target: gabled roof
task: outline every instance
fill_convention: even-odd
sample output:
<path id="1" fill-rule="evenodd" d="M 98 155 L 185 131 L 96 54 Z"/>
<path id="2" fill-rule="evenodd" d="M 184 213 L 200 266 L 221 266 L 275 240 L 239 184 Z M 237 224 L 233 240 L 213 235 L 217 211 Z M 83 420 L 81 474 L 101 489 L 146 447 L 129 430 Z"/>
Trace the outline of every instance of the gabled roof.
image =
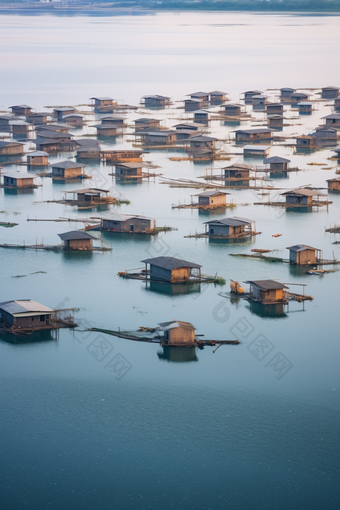
<path id="1" fill-rule="evenodd" d="M 216 90 L 209 92 L 209 95 L 212 96 L 218 96 L 225 95 L 228 93 L 221 91 Z"/>
<path id="2" fill-rule="evenodd" d="M 207 190 L 200 193 L 194 195 L 192 196 L 207 197 L 211 197 L 221 195 L 226 195 L 231 193 L 229 193 L 224 191 L 216 190 Z"/>
<path id="3" fill-rule="evenodd" d="M 150 122 L 160 122 L 160 120 L 159 119 L 151 118 L 139 118 L 134 121 L 136 125 L 137 124 L 144 123 L 146 124 Z"/>
<path id="4" fill-rule="evenodd" d="M 199 92 L 195 92 L 187 95 L 191 96 L 189 97 L 202 97 L 209 96 L 209 93 L 201 91 L 197 91 Z"/>
<path id="5" fill-rule="evenodd" d="M 195 114 L 202 114 L 209 115 L 209 112 L 204 110 L 197 110 L 193 112 L 195 116 Z"/>
<path id="6" fill-rule="evenodd" d="M 70 240 L 76 240 L 95 239 L 95 237 L 87 232 L 79 230 L 74 230 L 76 231 L 65 232 L 67 233 L 58 234 L 61 240 L 65 241 Z"/>
<path id="7" fill-rule="evenodd" d="M 333 119 L 340 120 L 340 114 L 335 113 L 331 113 L 333 114 L 330 114 L 326 116 L 322 117 L 322 119 Z"/>
<path id="8" fill-rule="evenodd" d="M 259 152 L 264 151 L 271 148 L 270 147 L 270 146 L 255 144 L 257 145 L 253 145 L 249 144 L 251 145 L 244 145 L 243 147 L 243 151 L 246 150 L 252 150 L 256 152 Z"/>
<path id="9" fill-rule="evenodd" d="M 70 140 L 71 139 L 73 135 L 63 132 L 48 130 L 42 130 L 44 131 L 39 131 L 38 136 L 42 138 L 47 138 L 51 140 L 58 140 L 66 139 Z"/>
<path id="10" fill-rule="evenodd" d="M 328 86 L 326 87 L 322 87 L 321 91 L 322 90 L 335 90 L 339 91 L 340 90 L 339 87 L 332 86 Z"/>
<path id="11" fill-rule="evenodd" d="M 229 103 L 225 105 L 223 105 L 224 108 L 233 107 L 233 108 L 238 107 L 242 108 L 243 106 L 243 105 L 236 103 Z"/>
<path id="12" fill-rule="evenodd" d="M 75 117 L 83 119 L 84 116 L 80 114 L 76 113 L 72 113 L 68 115 L 65 115 L 63 118 L 65 119 L 73 117 L 71 118 L 74 118 Z"/>
<path id="13" fill-rule="evenodd" d="M 87 138 L 81 138 L 79 139 L 75 139 L 74 142 L 81 147 L 88 148 L 100 148 L 100 142 L 96 140 Z"/>
<path id="14" fill-rule="evenodd" d="M 23 108 L 28 109 L 26 108 L 32 109 L 32 107 L 24 104 L 20 104 L 22 105 L 16 105 L 8 107 L 11 108 Z"/>
<path id="15" fill-rule="evenodd" d="M 295 252 L 299 252 L 307 250 L 315 250 L 319 251 L 319 249 L 309 246 L 308 245 L 298 244 L 299 245 L 294 245 L 286 248 L 289 249 L 291 251 Z"/>
<path id="16" fill-rule="evenodd" d="M 68 191 L 63 192 L 65 193 L 73 193 L 77 194 L 88 193 L 94 193 L 98 192 L 109 193 L 109 190 L 102 189 L 98 188 L 85 188 L 81 189 L 74 190 Z"/>
<path id="17" fill-rule="evenodd" d="M 301 101 L 303 102 L 300 102 L 296 105 L 299 106 L 312 106 L 313 103 L 311 102 L 305 101 Z"/>
<path id="18" fill-rule="evenodd" d="M 246 91 L 242 94 L 251 94 L 255 95 L 262 94 L 262 91 L 256 90 L 248 90 L 250 91 Z"/>
<path id="19" fill-rule="evenodd" d="M 86 166 L 85 164 L 74 162 L 67 160 L 65 161 L 57 162 L 51 165 L 52 168 L 61 168 L 65 169 L 72 168 L 82 168 Z"/>
<path id="20" fill-rule="evenodd" d="M 167 100 L 171 98 L 167 96 L 157 95 L 146 95 L 141 97 L 143 98 L 141 99 L 156 99 L 163 100 L 161 99 Z"/>
<path id="21" fill-rule="evenodd" d="M 326 182 L 340 182 L 340 177 L 334 177 L 336 178 L 327 179 Z"/>
<path id="22" fill-rule="evenodd" d="M 255 281 L 245 281 L 245 283 L 255 286 L 262 290 L 270 290 L 283 289 L 287 289 L 289 288 L 285 285 L 276 281 L 272 280 L 259 280 Z"/>
<path id="23" fill-rule="evenodd" d="M 238 163 L 236 162 L 232 164 L 222 168 L 224 169 L 222 170 L 229 170 L 233 169 L 238 170 L 236 169 L 250 171 L 252 170 L 252 166 L 248 164 L 244 163 Z"/>
<path id="24" fill-rule="evenodd" d="M 160 257 L 150 258 L 140 261 L 143 263 L 152 265 L 166 269 L 171 270 L 184 267 L 195 268 L 200 268 L 203 266 L 182 259 L 174 258 L 176 257 L 158 256 Z"/>
<path id="25" fill-rule="evenodd" d="M 254 129 L 249 129 L 235 130 L 235 133 L 254 134 L 259 133 L 272 133 L 272 130 L 268 128 L 252 128 Z"/>
<path id="26" fill-rule="evenodd" d="M 213 137 L 202 135 L 198 135 L 190 138 L 190 141 L 209 142 L 212 141 L 217 141 L 218 139 Z"/>
<path id="27" fill-rule="evenodd" d="M 318 192 L 319 191 L 303 188 L 297 188 L 280 194 L 283 196 L 289 195 L 302 196 L 326 196 L 328 195 Z"/>
<path id="28" fill-rule="evenodd" d="M 227 226 L 231 226 L 233 227 L 235 226 L 250 225 L 254 222 L 253 221 L 245 218 L 233 217 L 231 218 L 225 218 L 217 220 L 211 220 L 203 223 L 206 224 L 219 224 Z"/>
<path id="29" fill-rule="evenodd" d="M 34 151 L 26 154 L 28 155 L 26 156 L 30 157 L 47 156 L 49 156 L 49 153 L 42 151 Z"/>
<path id="30" fill-rule="evenodd" d="M 279 163 L 290 163 L 290 160 L 288 159 L 277 156 L 272 156 L 274 157 L 264 158 L 263 162 L 264 164 Z"/>
<path id="31" fill-rule="evenodd" d="M 287 87 L 283 88 L 281 88 L 280 91 L 285 91 L 289 92 L 287 91 L 295 92 L 296 89 L 291 88 Z"/>
<path id="32" fill-rule="evenodd" d="M 139 215 L 120 214 L 116 213 L 113 213 L 109 215 L 111 216 L 103 217 L 102 220 L 112 221 L 123 222 L 128 221 L 132 219 L 139 219 L 152 220 L 153 218 L 143 216 Z"/>
<path id="33" fill-rule="evenodd" d="M 113 98 L 109 97 L 101 96 L 103 97 L 92 97 L 88 99 L 93 100 L 91 99 L 95 100 L 101 100 L 99 101 L 108 100 L 113 100 Z"/>
<path id="34" fill-rule="evenodd" d="M 159 324 L 161 330 L 170 330 L 175 328 L 182 327 L 190 329 L 195 329 L 191 323 L 180 321 L 173 320 L 168 322 L 158 323 L 158 326 Z"/>
<path id="35" fill-rule="evenodd" d="M 10 146 L 16 146 L 20 145 L 23 146 L 23 144 L 18 142 L 10 141 L 1 141 L 0 139 L 0 149 L 1 147 Z"/>
<path id="36" fill-rule="evenodd" d="M 202 128 L 202 124 L 194 123 L 180 123 L 173 126 L 171 126 L 177 130 L 181 130 L 180 129 L 196 131 Z"/>
<path id="37" fill-rule="evenodd" d="M 39 303 L 32 300 L 14 300 L 10 301 L 7 301 L 0 303 L 0 309 L 14 316 L 18 314 L 26 314 L 32 312 L 53 312 L 53 310 Z"/>
<path id="38" fill-rule="evenodd" d="M 7 177 L 17 179 L 33 179 L 37 176 L 24 171 L 15 172 L 17 171 L 13 171 L 11 172 L 7 172 L 0 174 L 3 175 L 5 177 Z"/>
<path id="39" fill-rule="evenodd" d="M 291 97 L 307 97 L 305 98 L 309 97 L 309 95 L 305 93 L 301 92 L 294 92 Z"/>

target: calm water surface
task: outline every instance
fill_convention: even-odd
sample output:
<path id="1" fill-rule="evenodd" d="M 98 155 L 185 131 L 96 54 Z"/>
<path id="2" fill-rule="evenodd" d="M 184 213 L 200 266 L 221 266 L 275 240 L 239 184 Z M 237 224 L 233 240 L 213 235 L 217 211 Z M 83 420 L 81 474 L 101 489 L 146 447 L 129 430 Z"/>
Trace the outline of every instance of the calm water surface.
<path id="1" fill-rule="evenodd" d="M 340 222 L 340 196 L 329 196 L 333 204 L 314 213 L 284 211 L 252 204 L 270 198 L 245 190 L 228 190 L 237 208 L 212 216 L 193 210 L 172 209 L 172 204 L 189 202 L 195 189 L 171 188 L 155 179 L 138 184 L 123 184 L 108 175 L 112 168 L 92 163 L 86 171 L 94 176 L 87 185 L 108 187 L 131 201 L 117 212 L 155 216 L 158 226 L 169 225 L 178 229 L 155 238 L 102 235 L 105 242 L 112 245 L 112 252 L 85 254 L 0 249 L 0 300 L 32 298 L 53 308 L 76 307 L 80 331 L 61 330 L 54 339 L 45 334 L 22 340 L 3 335 L 0 340 L 1 386 L 1 506 L 6 509 L 138 509 L 151 508 L 236 509 L 339 508 L 339 329 L 338 320 L 339 272 L 319 277 L 288 266 L 230 257 L 230 253 L 249 253 L 252 248 L 272 248 L 274 256 L 288 257 L 286 247 L 300 242 L 322 249 L 325 258 L 340 258 L 339 237 L 325 232 L 325 227 Z M 260 88 L 274 100 L 279 87 L 313 88 L 340 84 L 337 62 L 340 39 L 340 17 L 329 17 L 222 13 L 187 14 L 183 13 L 136 17 L 76 18 L 0 16 L 1 112 L 13 104 L 27 103 L 39 110 L 52 105 L 79 105 L 88 122 L 82 130 L 71 130 L 76 136 L 95 134 L 93 113 L 86 105 L 90 96 L 108 95 L 133 105 L 145 94 L 159 93 L 173 97 L 173 108 L 155 112 L 142 109 L 126 116 L 129 127 L 140 114 L 161 118 L 165 127 L 192 117 L 178 108 L 185 94 L 198 90 L 226 90 L 234 102 L 245 89 Z M 73 208 L 42 202 L 59 198 L 62 191 L 80 188 L 79 183 L 55 183 L 47 178 L 37 180 L 44 185 L 28 194 L 16 195 L 0 191 L 0 220 L 20 223 L 13 229 L 0 229 L 0 243 L 59 243 L 57 234 L 79 227 L 79 223 L 27 222 L 28 218 L 86 217 L 97 212 L 78 212 Z M 214 339 L 240 338 L 242 344 L 189 353 L 182 362 L 156 345 L 140 344 L 108 336 L 112 353 L 100 362 L 91 355 L 91 344 L 98 336 L 82 330 L 88 326 L 131 329 L 173 319 L 192 321 L 198 333 Z M 227 280 L 227 286 L 204 285 L 189 294 L 175 294 L 166 286 L 149 289 L 142 282 L 120 279 L 116 272 L 141 266 L 140 260 L 160 254 L 181 257 L 201 264 L 205 274 L 219 274 Z M 286 314 L 271 318 L 242 300 L 232 303 L 218 294 L 229 290 L 229 279 L 243 280 L 277 278 L 282 282 L 307 284 L 306 293 L 315 297 L 304 306 L 291 303 Z M 323 187 L 339 167 L 329 148 L 310 155 L 295 154 L 290 146 L 273 144 L 270 154 L 287 157 L 303 171 L 267 182 L 283 190 L 307 184 Z M 243 216 L 254 219 L 261 234 L 250 243 L 220 244 L 201 239 L 185 239 L 187 234 L 203 231 L 203 221 L 226 216 Z M 184 153 L 157 150 L 146 155 L 166 177 L 195 179 L 205 174 L 207 167 L 220 168 L 225 162 L 197 164 L 169 160 Z M 312 116 L 301 117 L 287 106 L 283 135 L 290 137 L 311 132 L 332 109 L 331 102 L 317 102 Z M 233 161 L 242 161 L 241 150 L 230 143 L 233 127 L 213 119 L 208 131 L 221 140 Z M 251 351 L 251 342 L 261 334 L 272 342 L 272 353 L 260 362 Z M 105 366 L 116 353 L 125 357 L 131 368 L 122 379 Z M 268 361 L 279 352 L 285 356 L 291 368 L 281 379 Z M 103 143 L 109 148 L 130 147 L 134 139 L 130 126 L 124 136 Z M 265 114 L 250 112 L 254 122 L 241 122 L 243 127 L 265 124 Z M 72 152 L 50 157 L 52 163 L 72 156 Z M 313 99 L 319 99 L 318 90 L 310 91 Z M 26 150 L 35 148 L 32 142 L 27 141 Z"/>

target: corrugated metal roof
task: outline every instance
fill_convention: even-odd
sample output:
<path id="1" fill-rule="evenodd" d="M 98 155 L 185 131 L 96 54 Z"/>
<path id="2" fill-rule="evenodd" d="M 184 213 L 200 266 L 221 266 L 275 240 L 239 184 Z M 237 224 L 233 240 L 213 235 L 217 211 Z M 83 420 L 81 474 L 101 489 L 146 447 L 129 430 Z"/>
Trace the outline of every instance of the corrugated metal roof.
<path id="1" fill-rule="evenodd" d="M 65 241 L 70 240 L 92 239 L 95 239 L 95 237 L 87 232 L 78 230 L 74 230 L 76 231 L 65 232 L 67 233 L 58 234 L 61 240 Z"/>
<path id="2" fill-rule="evenodd" d="M 289 288 L 285 285 L 276 281 L 272 280 L 258 280 L 256 281 L 245 281 L 245 283 L 255 286 L 261 289 L 262 290 L 270 290 L 283 289 L 287 289 Z"/>
<path id="3" fill-rule="evenodd" d="M 309 246 L 308 245 L 298 244 L 299 245 L 294 245 L 286 248 L 289 249 L 291 251 L 295 252 L 299 252 L 307 250 L 315 250 L 319 251 L 319 249 Z"/>
<path id="4" fill-rule="evenodd" d="M 151 258 L 140 261 L 143 263 L 152 265 L 166 269 L 171 270 L 183 267 L 196 268 L 201 268 L 202 266 L 185 260 L 172 257 L 161 256 L 159 257 Z"/>
<path id="5" fill-rule="evenodd" d="M 32 300 L 14 300 L 0 303 L 0 309 L 5 311 L 10 314 L 13 315 L 32 312 L 53 312 L 53 310 L 39 303 Z"/>
<path id="6" fill-rule="evenodd" d="M 235 217 L 231 217 L 233 218 L 225 218 L 218 220 L 213 220 L 205 222 L 203 223 L 206 224 L 222 224 L 228 226 L 232 226 L 251 225 L 254 221 L 243 218 Z"/>
<path id="7" fill-rule="evenodd" d="M 74 162 L 67 160 L 66 161 L 58 162 L 51 165 L 52 168 L 61 168 L 65 169 L 72 168 L 83 168 L 87 166 L 87 165 L 80 163 Z"/>

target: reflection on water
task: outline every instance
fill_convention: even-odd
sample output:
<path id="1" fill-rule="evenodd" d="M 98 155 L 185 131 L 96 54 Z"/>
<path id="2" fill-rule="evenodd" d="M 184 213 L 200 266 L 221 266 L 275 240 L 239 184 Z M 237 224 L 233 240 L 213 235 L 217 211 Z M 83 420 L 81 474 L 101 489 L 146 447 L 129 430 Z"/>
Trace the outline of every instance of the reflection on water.
<path id="1" fill-rule="evenodd" d="M 254 314 L 260 317 L 267 318 L 288 318 L 287 314 L 284 309 L 285 305 L 281 303 L 268 305 L 264 305 L 260 303 L 254 302 L 249 302 L 249 310 Z"/>
<path id="2" fill-rule="evenodd" d="M 37 344 L 45 342 L 55 341 L 58 340 L 59 334 L 59 329 L 55 330 L 44 330 L 36 331 L 30 334 L 17 335 L 13 334 L 5 333 L 0 333 L 0 341 L 13 345 L 19 345 L 23 346 L 31 344 Z"/>
<path id="3" fill-rule="evenodd" d="M 227 239 L 223 239 L 209 238 L 209 244 L 220 245 L 242 245 L 251 244 L 255 238 L 255 236 L 250 236 L 243 238 Z"/>
<path id="4" fill-rule="evenodd" d="M 196 347 L 183 347 L 169 346 L 165 346 L 162 351 L 157 352 L 158 358 L 164 361 L 177 363 L 198 361 L 196 354 Z"/>
<path id="5" fill-rule="evenodd" d="M 156 282 L 146 282 L 145 288 L 146 290 L 155 292 L 171 296 L 182 295 L 196 293 L 201 293 L 201 287 L 200 283 L 188 284 L 182 284 L 180 283 L 176 284 L 172 284 L 166 283 L 164 284 Z"/>
<path id="6" fill-rule="evenodd" d="M 271 179 L 278 179 L 289 178 L 289 173 L 287 172 L 270 172 L 270 174 L 269 174 Z"/>
<path id="7" fill-rule="evenodd" d="M 214 215 L 225 215 L 226 211 L 226 209 L 224 208 L 216 208 L 212 209 L 198 209 L 198 214 L 199 216 L 208 217 Z M 206 218 L 201 218 L 204 219 Z"/>
<path id="8" fill-rule="evenodd" d="M 4 188 L 4 193 L 7 195 L 27 195 L 34 194 L 35 190 L 35 188 Z"/>

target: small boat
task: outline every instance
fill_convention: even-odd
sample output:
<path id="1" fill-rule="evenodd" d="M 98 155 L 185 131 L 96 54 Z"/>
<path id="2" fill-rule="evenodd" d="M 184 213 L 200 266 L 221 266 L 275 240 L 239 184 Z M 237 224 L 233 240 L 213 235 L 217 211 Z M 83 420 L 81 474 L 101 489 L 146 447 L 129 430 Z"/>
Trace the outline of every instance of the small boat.
<path id="1" fill-rule="evenodd" d="M 280 233 L 278 234 L 273 234 L 272 237 L 276 237 L 274 238 L 279 237 L 283 235 Z"/>

